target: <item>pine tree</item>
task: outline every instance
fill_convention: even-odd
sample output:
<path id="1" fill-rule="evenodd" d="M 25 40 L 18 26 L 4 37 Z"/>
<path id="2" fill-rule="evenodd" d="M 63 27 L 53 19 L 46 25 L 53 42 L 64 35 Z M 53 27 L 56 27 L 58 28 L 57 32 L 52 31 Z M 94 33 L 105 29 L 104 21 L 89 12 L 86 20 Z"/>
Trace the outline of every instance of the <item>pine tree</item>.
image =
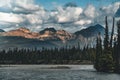
<path id="1" fill-rule="evenodd" d="M 113 40 L 114 30 L 114 24 L 115 18 L 113 18 L 113 23 L 111 35 L 110 44 L 111 49 L 112 47 Z"/>
<path id="2" fill-rule="evenodd" d="M 113 58 L 115 63 L 115 72 L 119 71 L 117 70 L 118 68 L 118 56 L 117 49 L 118 51 L 117 46 L 117 41 L 115 37 L 114 39 L 114 45 L 113 50 L 114 50 L 113 54 Z"/>
<path id="3" fill-rule="evenodd" d="M 96 69 L 97 69 L 97 71 L 102 71 L 102 72 L 113 72 L 114 71 L 114 61 L 113 60 L 112 52 L 110 48 L 110 46 L 109 46 L 110 44 L 109 45 L 108 22 L 107 22 L 107 17 L 105 17 L 105 24 L 107 25 L 105 27 L 104 49 L 103 52 L 101 52 L 101 55 L 96 55 L 97 58 L 98 58 L 98 63 Z M 99 53 L 99 51 L 100 50 L 99 47 L 96 48 L 96 50 L 98 49 L 97 53 Z M 98 41 L 97 44 L 98 44 Z M 98 46 L 98 45 L 97 45 Z"/>
<path id="4" fill-rule="evenodd" d="M 120 47 L 120 19 L 117 23 L 118 32 L 117 30 L 118 34 L 117 43 L 117 47 L 116 58 L 116 62 L 117 66 L 116 64 L 117 69 L 117 71 L 118 69 L 120 73 L 120 67 L 119 69 L 120 65 L 120 49 L 119 51 Z"/>
<path id="5" fill-rule="evenodd" d="M 107 16 L 105 18 L 105 25 L 106 23 L 105 29 L 105 33 L 104 44 L 104 48 L 107 52 L 109 45 L 109 38 L 108 31 L 108 27 Z"/>
<path id="6" fill-rule="evenodd" d="M 106 24 L 105 28 L 105 32 L 104 45 L 104 52 L 100 57 L 100 65 L 101 69 L 99 70 L 103 71 L 108 72 L 113 72 L 114 68 L 114 63 L 113 58 L 112 51 L 110 47 L 109 38 L 109 33 L 108 35 L 109 32 L 107 19 L 107 15 L 105 18 L 105 24 Z M 114 25 L 114 24 L 113 23 L 113 25 Z M 114 31 L 114 28 L 113 29 Z M 112 32 L 112 34 L 113 34 L 113 33 Z"/>
<path id="7" fill-rule="evenodd" d="M 102 46 L 101 33 L 99 31 L 97 38 L 96 43 L 97 41 L 96 46 L 96 56 L 94 68 L 95 67 L 98 71 L 100 67 L 99 62 L 100 64 L 100 57 L 102 54 Z"/>

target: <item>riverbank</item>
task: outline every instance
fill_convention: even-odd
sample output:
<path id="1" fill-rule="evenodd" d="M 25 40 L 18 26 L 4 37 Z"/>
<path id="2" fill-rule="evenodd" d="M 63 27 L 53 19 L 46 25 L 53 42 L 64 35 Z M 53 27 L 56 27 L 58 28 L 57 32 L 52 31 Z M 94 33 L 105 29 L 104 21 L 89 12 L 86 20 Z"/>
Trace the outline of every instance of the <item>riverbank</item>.
<path id="1" fill-rule="evenodd" d="M 48 66 L 48 64 L 52 65 L 50 64 L 54 65 L 58 64 L 59 66 L 59 64 L 64 65 L 64 64 L 73 65 L 91 65 L 94 63 L 88 60 L 48 60 L 50 61 L 44 60 L 39 60 L 34 62 L 30 61 L 27 62 L 23 61 L 25 62 L 21 61 L 15 61 L 17 62 L 13 61 L 0 61 L 0 64 L 13 64 L 14 65 L 15 64 L 20 65 L 24 64 L 22 65 L 26 64 L 30 65 L 35 64 L 39 64 L 37 65 L 42 64 L 47 64 Z"/>
<path id="2" fill-rule="evenodd" d="M 8 67 L 0 67 L 0 79 L 3 80 L 118 80 L 120 79 L 120 75 L 119 74 L 109 73 L 105 73 L 97 72 L 93 69 L 93 65 L 11 65 Z M 51 67 L 55 67 L 58 66 L 67 66 L 71 68 L 69 69 L 43 69 L 43 67 L 46 68 Z"/>
<path id="3" fill-rule="evenodd" d="M 95 70 L 93 66 L 94 65 L 1 65 L 0 68 L 12 68 L 19 69 L 17 68 L 25 69 L 29 68 L 30 69 L 34 69 L 32 68 L 37 69 L 70 69 L 77 70 L 75 69 L 80 70 L 89 70 L 87 69 L 91 70 Z"/>

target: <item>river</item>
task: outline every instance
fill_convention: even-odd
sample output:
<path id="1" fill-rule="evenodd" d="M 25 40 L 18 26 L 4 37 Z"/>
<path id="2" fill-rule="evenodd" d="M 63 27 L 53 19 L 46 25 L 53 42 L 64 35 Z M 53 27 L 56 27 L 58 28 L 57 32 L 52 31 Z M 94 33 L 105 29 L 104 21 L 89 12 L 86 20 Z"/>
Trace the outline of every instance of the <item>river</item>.
<path id="1" fill-rule="evenodd" d="M 0 68 L 0 80 L 120 80 L 120 74 L 108 73 L 104 73 L 96 72 L 92 65 L 9 65 L 11 66 L 6 65 L 2 65 Z"/>

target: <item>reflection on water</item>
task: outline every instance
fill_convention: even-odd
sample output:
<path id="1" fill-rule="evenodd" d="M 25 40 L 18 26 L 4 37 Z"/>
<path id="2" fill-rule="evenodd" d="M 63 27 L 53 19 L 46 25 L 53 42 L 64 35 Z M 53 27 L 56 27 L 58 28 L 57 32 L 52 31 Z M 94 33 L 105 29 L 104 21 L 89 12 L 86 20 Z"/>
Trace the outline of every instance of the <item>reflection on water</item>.
<path id="1" fill-rule="evenodd" d="M 60 65 L 28 65 L 30 66 L 26 65 L 20 65 L 22 66 L 18 65 L 14 65 L 9 67 L 8 66 L 0 67 L 0 80 L 120 80 L 120 76 L 119 74 L 115 74 L 101 73 L 97 72 L 94 70 L 92 65 L 65 65 L 64 66 L 71 67 L 68 69 L 62 69 L 64 68 L 60 69 L 61 68 L 57 69 L 58 66 L 60 66 Z M 62 66 L 63 68 L 63 64 Z M 51 68 L 52 66 L 52 70 Z M 54 68 L 56 69 L 53 69 Z"/>

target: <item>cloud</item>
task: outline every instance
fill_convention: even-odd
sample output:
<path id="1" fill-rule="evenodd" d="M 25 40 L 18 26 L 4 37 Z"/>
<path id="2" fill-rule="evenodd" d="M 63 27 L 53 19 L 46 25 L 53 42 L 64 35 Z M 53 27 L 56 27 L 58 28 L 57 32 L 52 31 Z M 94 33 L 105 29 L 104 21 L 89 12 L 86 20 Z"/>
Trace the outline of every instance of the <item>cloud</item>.
<path id="1" fill-rule="evenodd" d="M 0 3 L 0 7 L 5 7 L 3 6 L 10 7 L 11 7 L 11 3 L 10 5 L 11 1 L 12 0 L 2 0 Z"/>
<path id="2" fill-rule="evenodd" d="M 21 12 L 26 10 L 26 12 L 29 11 L 33 11 L 39 8 L 38 6 L 33 5 L 33 0 L 16 0 L 18 1 L 14 0 L 2 0 L 0 3 L 0 10 L 5 11 L 3 12 L 8 12 L 6 11 L 11 12 Z"/>
<path id="3" fill-rule="evenodd" d="M 75 23 L 76 25 L 80 25 L 91 24 L 93 22 L 90 20 L 79 20 L 81 21 L 76 21 Z"/>
<path id="4" fill-rule="evenodd" d="M 83 11 L 83 9 L 79 7 L 67 7 L 65 8 L 61 6 L 57 8 L 57 14 L 54 16 L 57 18 L 57 22 L 60 23 L 65 23 L 77 21 L 80 15 Z"/>
<path id="5" fill-rule="evenodd" d="M 13 9 L 12 11 L 15 13 L 23 13 L 28 14 L 33 13 L 39 10 L 43 10 L 43 8 L 37 5 L 35 5 L 29 2 L 30 3 L 24 2 L 26 3 L 22 3 L 21 1 L 19 2 L 17 2 L 13 3 L 13 7 L 12 5 Z M 25 0 L 28 1 L 30 0 Z"/>
<path id="6" fill-rule="evenodd" d="M 103 11 L 104 15 L 110 15 L 114 16 L 115 12 L 118 10 L 120 3 L 120 2 L 116 2 L 116 3 L 108 5 L 109 6 L 104 6 L 100 9 L 102 13 Z"/>
<path id="7" fill-rule="evenodd" d="M 11 23 L 20 23 L 24 21 L 24 20 L 21 16 L 11 13 L 6 13 L 0 12 L 0 20 L 1 22 L 5 22 L 8 23 L 6 22 Z"/>
<path id="8" fill-rule="evenodd" d="M 0 3 L 0 28 L 7 30 L 9 30 L 21 27 L 26 27 L 32 30 L 33 31 L 39 31 L 45 28 L 49 27 L 53 27 L 57 29 L 64 29 L 70 32 L 74 32 L 83 28 L 85 28 L 91 25 L 97 24 L 98 23 L 104 25 L 104 18 L 107 14 L 108 17 L 109 15 L 108 20 L 111 24 L 112 18 L 111 16 L 115 16 L 114 15 L 117 10 L 119 6 L 120 2 L 117 2 L 113 4 L 111 4 L 107 6 L 103 6 L 99 9 L 100 8 L 97 8 L 91 4 L 90 4 L 84 8 L 78 6 L 74 3 L 68 3 L 63 6 L 60 5 L 56 7 L 55 5 L 55 9 L 51 11 L 46 11 L 44 7 L 36 4 L 35 5 L 34 0 L 2 0 Z"/>
<path id="9" fill-rule="evenodd" d="M 3 0 L 2 2 L 1 0 L 0 7 L 0 26 L 3 26 L 7 28 L 6 30 L 9 30 L 15 28 L 22 27 L 26 27 L 30 28 L 30 29 L 34 27 L 35 29 L 34 25 L 37 25 L 35 26 L 42 24 L 44 21 L 45 19 L 46 21 L 47 13 L 43 7 L 38 5 L 34 4 L 34 0 Z M 11 28 L 12 27 L 14 28 Z"/>
<path id="10" fill-rule="evenodd" d="M 95 18 L 97 15 L 98 14 L 94 6 L 90 4 L 90 5 L 87 6 L 84 11 L 84 15 L 89 18 Z"/>

